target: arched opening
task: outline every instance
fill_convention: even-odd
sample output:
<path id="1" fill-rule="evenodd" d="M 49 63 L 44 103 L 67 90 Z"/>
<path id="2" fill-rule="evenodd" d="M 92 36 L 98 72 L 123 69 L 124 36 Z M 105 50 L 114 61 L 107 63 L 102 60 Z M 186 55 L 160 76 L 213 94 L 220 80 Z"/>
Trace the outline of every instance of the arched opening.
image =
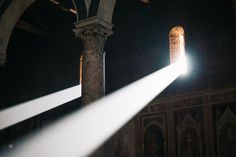
<path id="1" fill-rule="evenodd" d="M 234 122 L 228 122 L 221 126 L 221 127 L 219 131 L 218 144 L 218 153 L 219 157 L 223 157 L 234 156 L 236 155 L 236 123 Z"/>
<path id="2" fill-rule="evenodd" d="M 159 127 L 155 125 L 150 125 L 146 130 L 144 136 L 144 156 L 147 157 L 165 157 L 164 142 L 164 138 L 162 130 Z"/>
<path id="3" fill-rule="evenodd" d="M 201 149 L 200 138 L 197 131 L 194 128 L 190 127 L 186 127 L 186 128 L 182 130 L 180 140 L 179 146 L 180 156 L 183 157 L 201 157 Z"/>
<path id="4" fill-rule="evenodd" d="M 179 26 L 176 26 L 172 28 L 169 33 L 169 40 L 170 56 L 170 63 L 173 63 L 177 61 L 181 55 L 184 55 L 185 51 L 185 44 L 184 35 L 184 31 L 183 27 Z"/>

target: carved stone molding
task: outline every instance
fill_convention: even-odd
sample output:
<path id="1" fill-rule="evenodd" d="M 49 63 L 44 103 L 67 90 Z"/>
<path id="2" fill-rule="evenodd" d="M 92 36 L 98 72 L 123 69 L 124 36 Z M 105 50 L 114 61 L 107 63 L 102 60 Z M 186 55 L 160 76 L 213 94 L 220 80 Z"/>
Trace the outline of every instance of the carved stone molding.
<path id="1" fill-rule="evenodd" d="M 104 52 L 103 49 L 105 42 L 108 39 L 106 38 L 112 34 L 113 33 L 111 33 L 100 25 L 98 24 L 89 24 L 91 25 L 84 26 L 78 29 L 77 30 L 76 28 L 75 35 L 80 38 L 84 41 L 84 49 L 88 52 L 85 54 L 90 55 L 92 55 L 99 54 L 103 52 Z M 96 52 L 98 53 L 93 53 Z"/>

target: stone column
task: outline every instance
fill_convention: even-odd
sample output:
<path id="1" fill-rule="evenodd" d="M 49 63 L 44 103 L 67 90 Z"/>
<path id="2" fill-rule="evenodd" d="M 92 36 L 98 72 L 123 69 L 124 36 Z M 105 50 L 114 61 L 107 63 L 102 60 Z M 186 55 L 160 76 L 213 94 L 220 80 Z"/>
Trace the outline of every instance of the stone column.
<path id="1" fill-rule="evenodd" d="M 74 28 L 75 35 L 83 40 L 84 49 L 82 55 L 82 105 L 85 105 L 90 103 L 104 96 L 105 92 L 105 66 L 104 68 L 105 59 L 104 55 L 105 55 L 103 48 L 108 36 L 110 36 L 113 32 L 111 31 L 112 27 L 112 24 L 106 22 L 96 17 L 93 17 L 80 22 L 75 23 L 75 30 Z"/>

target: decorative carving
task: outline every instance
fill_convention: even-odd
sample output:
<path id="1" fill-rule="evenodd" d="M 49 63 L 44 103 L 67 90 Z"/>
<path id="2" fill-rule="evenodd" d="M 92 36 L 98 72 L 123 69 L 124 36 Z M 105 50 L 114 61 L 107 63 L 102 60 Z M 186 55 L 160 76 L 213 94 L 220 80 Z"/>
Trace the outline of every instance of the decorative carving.
<path id="1" fill-rule="evenodd" d="M 106 38 L 112 34 L 112 31 L 109 30 L 99 24 L 95 23 L 93 24 L 91 24 L 79 27 L 79 28 L 74 29 L 76 37 L 78 37 L 82 39 L 84 43 L 84 50 L 85 55 L 102 55 L 104 51 L 103 50 L 105 42 L 108 39 Z"/>
<path id="2" fill-rule="evenodd" d="M 210 99 L 211 103 L 217 103 L 224 102 L 232 100 L 236 100 L 236 92 L 235 90 L 232 90 L 228 91 L 220 93 L 210 95 Z"/>
<path id="3" fill-rule="evenodd" d="M 188 114 L 187 114 L 184 119 L 183 121 L 177 129 L 178 137 L 178 156 L 181 157 L 202 157 L 202 142 L 201 138 L 200 127 L 196 121 Z"/>
<path id="4" fill-rule="evenodd" d="M 98 24 L 91 24 L 80 28 L 75 32 L 76 36 L 82 39 L 83 39 L 84 43 L 84 48 L 86 52 L 85 54 L 88 55 L 92 54 L 95 55 L 102 53 L 103 53 L 103 49 L 105 41 L 106 41 L 108 36 L 112 34 L 110 34 L 108 33 L 105 28 L 104 28 Z M 94 52 L 98 52 L 99 53 L 94 53 Z"/>
<path id="5" fill-rule="evenodd" d="M 223 157 L 236 156 L 236 117 L 234 113 L 228 108 L 225 111 L 218 124 L 217 133 L 217 139 L 218 153 L 218 157 Z"/>
<path id="6" fill-rule="evenodd" d="M 183 95 L 178 95 L 173 97 L 157 98 L 148 105 L 139 115 L 140 122 L 137 125 L 137 145 L 136 156 L 141 157 L 145 157 L 145 152 L 144 135 L 147 128 L 152 124 L 164 129 L 163 131 L 163 136 L 168 138 L 168 150 L 164 151 L 168 153 L 168 157 L 177 157 L 191 156 L 191 152 L 197 152 L 195 156 L 199 157 L 203 156 L 210 157 L 215 157 L 236 156 L 232 150 L 236 150 L 235 145 L 236 130 L 235 115 L 236 117 L 235 111 L 236 91 L 234 86 L 233 88 L 210 91 L 201 91 L 201 92 Z M 166 112 L 166 116 L 162 117 Z"/>

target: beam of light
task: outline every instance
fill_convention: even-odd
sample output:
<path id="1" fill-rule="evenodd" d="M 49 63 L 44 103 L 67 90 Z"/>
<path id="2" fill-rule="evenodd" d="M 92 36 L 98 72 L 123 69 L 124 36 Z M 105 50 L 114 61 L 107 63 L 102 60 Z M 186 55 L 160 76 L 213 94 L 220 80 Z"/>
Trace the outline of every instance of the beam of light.
<path id="1" fill-rule="evenodd" d="M 182 72 L 181 74 L 186 74 L 188 71 L 188 66 L 187 59 L 184 53 L 180 54 L 180 55 L 177 62 L 178 62 L 178 66 Z"/>
<path id="2" fill-rule="evenodd" d="M 20 104 L 0 111 L 0 130 L 1 130 L 8 127 L 35 116 L 49 110 L 59 106 L 77 98 L 81 96 L 81 85 L 76 85 L 78 86 L 71 87 L 51 94 L 38 98 L 25 102 Z"/>
<path id="3" fill-rule="evenodd" d="M 89 155 L 97 149 L 102 144 L 125 124 L 171 83 L 184 72 L 179 61 L 170 65 L 139 80 L 93 103 L 92 103 L 84 108 L 69 115 L 49 126 L 16 143 L 14 148 L 3 153 L 0 156 L 9 157 L 80 157 L 84 157 Z M 64 94 L 61 98 L 66 97 Z"/>

